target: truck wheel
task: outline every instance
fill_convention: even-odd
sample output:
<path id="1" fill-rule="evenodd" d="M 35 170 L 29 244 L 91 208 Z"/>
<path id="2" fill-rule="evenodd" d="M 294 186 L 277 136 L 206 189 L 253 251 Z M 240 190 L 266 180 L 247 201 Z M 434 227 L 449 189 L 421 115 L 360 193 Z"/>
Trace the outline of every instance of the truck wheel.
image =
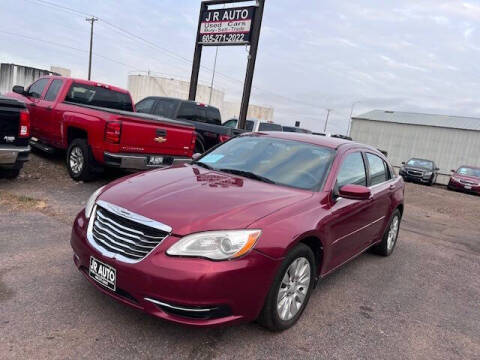
<path id="1" fill-rule="evenodd" d="M 66 158 L 66 163 L 68 171 L 72 179 L 76 181 L 89 181 L 94 178 L 94 174 L 93 170 L 94 166 L 94 161 L 89 145 L 85 139 L 76 139 L 71 142 L 68 148 Z"/>
<path id="2" fill-rule="evenodd" d="M 264 306 L 258 319 L 258 323 L 272 331 L 282 331 L 294 325 L 301 315 L 307 304 L 313 288 L 315 275 L 315 261 L 313 251 L 307 246 L 300 243 L 287 254 L 278 271 L 268 294 L 266 298 Z"/>
<path id="3" fill-rule="evenodd" d="M 202 141 L 198 139 L 197 139 L 195 144 L 194 153 L 198 153 L 203 154 L 205 151 L 205 147 Z"/>
<path id="4" fill-rule="evenodd" d="M 13 179 L 17 177 L 18 177 L 19 173 L 20 173 L 20 169 L 6 169 L 8 170 L 4 170 L 1 172 L 1 176 L 2 174 L 4 178 L 9 179 Z"/>

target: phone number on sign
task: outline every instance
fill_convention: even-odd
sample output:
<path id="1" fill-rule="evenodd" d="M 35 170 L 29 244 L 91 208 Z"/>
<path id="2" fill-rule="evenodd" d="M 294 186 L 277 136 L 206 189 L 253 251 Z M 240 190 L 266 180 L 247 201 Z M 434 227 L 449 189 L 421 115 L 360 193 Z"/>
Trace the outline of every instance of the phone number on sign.
<path id="1" fill-rule="evenodd" d="M 245 42 L 245 34 L 211 34 L 209 35 L 203 35 L 201 39 L 202 43 L 230 43 Z"/>

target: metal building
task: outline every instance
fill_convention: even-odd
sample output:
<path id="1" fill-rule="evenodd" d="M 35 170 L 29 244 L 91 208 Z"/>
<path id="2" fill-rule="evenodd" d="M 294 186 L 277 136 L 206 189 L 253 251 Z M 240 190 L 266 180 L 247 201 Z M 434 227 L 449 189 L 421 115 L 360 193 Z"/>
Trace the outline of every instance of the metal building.
<path id="1" fill-rule="evenodd" d="M 0 94 L 4 94 L 11 91 L 14 85 L 20 85 L 25 87 L 29 85 L 42 76 L 51 75 L 60 75 L 53 71 L 23 66 L 21 65 L 1 63 L 0 68 Z"/>
<path id="2" fill-rule="evenodd" d="M 388 157 L 394 167 L 400 167 L 402 162 L 414 157 L 423 158 L 435 161 L 440 169 L 437 183 L 447 184 L 452 169 L 456 169 L 462 165 L 480 166 L 480 118 L 475 118 L 405 112 L 374 110 L 358 116 L 352 117 L 351 137 L 356 141 L 368 144 L 388 153 Z"/>
<path id="3" fill-rule="evenodd" d="M 135 102 L 136 102 L 148 96 L 162 96 L 188 99 L 189 89 L 189 82 L 177 79 L 157 76 L 138 74 L 138 75 L 128 75 L 128 88 Z M 210 87 L 198 83 L 196 100 L 203 103 L 210 104 L 220 109 L 222 120 L 225 121 L 233 117 L 238 117 L 240 106 L 240 102 L 230 102 L 224 100 L 225 95 L 223 91 L 214 88 L 210 100 Z M 249 106 L 247 117 L 270 121 L 273 120 L 273 108 L 251 104 Z"/>

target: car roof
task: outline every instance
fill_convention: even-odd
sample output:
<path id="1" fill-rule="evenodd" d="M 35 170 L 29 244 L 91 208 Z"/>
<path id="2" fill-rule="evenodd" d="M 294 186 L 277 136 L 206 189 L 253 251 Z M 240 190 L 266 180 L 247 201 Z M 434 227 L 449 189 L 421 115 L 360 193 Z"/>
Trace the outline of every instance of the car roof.
<path id="1" fill-rule="evenodd" d="M 326 147 L 334 149 L 338 149 L 340 147 L 347 146 L 350 148 L 360 147 L 378 152 L 378 150 L 368 145 L 363 144 L 339 138 L 335 138 L 316 135 L 303 133 L 289 132 L 269 132 L 261 132 L 255 133 L 262 135 L 281 139 L 298 141 L 312 144 Z"/>
<path id="2" fill-rule="evenodd" d="M 82 79 L 68 77 L 52 75 L 47 75 L 49 76 L 42 76 L 41 78 L 55 79 L 66 80 L 71 80 L 72 82 L 87 85 L 91 85 L 95 86 L 99 85 L 102 86 L 107 87 L 112 90 L 118 92 L 129 94 L 128 90 L 111 85 L 102 83 L 100 82 Z"/>
<path id="3" fill-rule="evenodd" d="M 189 100 L 178 98 L 163 96 L 149 96 L 145 98 L 159 99 L 172 100 L 179 102 L 193 103 L 193 104 L 205 107 L 208 107 L 213 108 L 218 110 L 218 108 L 212 105 L 211 105 L 197 101 Z"/>

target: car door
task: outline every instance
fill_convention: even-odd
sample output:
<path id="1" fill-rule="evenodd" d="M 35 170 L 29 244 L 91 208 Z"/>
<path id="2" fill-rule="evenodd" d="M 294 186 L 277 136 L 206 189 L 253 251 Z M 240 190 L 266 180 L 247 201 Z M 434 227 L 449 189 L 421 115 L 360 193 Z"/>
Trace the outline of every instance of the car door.
<path id="1" fill-rule="evenodd" d="M 45 133 L 45 135 L 48 135 L 49 141 L 52 145 L 59 146 L 61 143 L 62 138 L 61 131 L 61 125 L 62 115 L 59 111 L 55 109 L 55 104 L 63 85 L 63 80 L 59 79 L 54 79 L 47 85 L 47 90 L 44 96 L 40 98 L 36 108 L 38 121 L 41 123 L 41 127 Z"/>
<path id="2" fill-rule="evenodd" d="M 370 152 L 366 152 L 365 155 L 368 177 L 368 185 L 371 192 L 372 202 L 375 204 L 367 210 L 369 213 L 368 217 L 372 220 L 371 225 L 365 229 L 365 235 L 369 240 L 368 245 L 379 239 L 383 234 L 387 221 L 389 221 L 389 211 L 391 207 L 391 196 L 396 187 L 391 180 L 392 178 L 389 167 L 385 161 L 379 156 Z"/>
<path id="3" fill-rule="evenodd" d="M 326 232 L 330 239 L 329 241 L 331 245 L 326 261 L 326 269 L 329 271 L 339 266 L 357 254 L 368 246 L 372 240 L 368 237 L 369 227 L 375 219 L 374 215 L 371 209 L 375 205 L 372 199 L 366 200 L 355 200 L 342 198 L 337 195 L 340 188 L 345 185 L 351 184 L 367 186 L 367 169 L 362 151 L 354 150 L 343 155 L 343 159 L 336 175 L 336 184 L 332 194 L 332 200 L 331 215 L 326 221 Z"/>
<path id="4" fill-rule="evenodd" d="M 35 82 L 30 85 L 26 92 L 25 96 L 27 101 L 25 102 L 27 106 L 30 113 L 31 129 L 32 137 L 42 138 L 46 138 L 46 132 L 42 125 L 43 125 L 38 112 L 38 105 L 45 91 L 46 87 L 50 80 L 51 79 L 45 78 L 41 78 Z"/>

